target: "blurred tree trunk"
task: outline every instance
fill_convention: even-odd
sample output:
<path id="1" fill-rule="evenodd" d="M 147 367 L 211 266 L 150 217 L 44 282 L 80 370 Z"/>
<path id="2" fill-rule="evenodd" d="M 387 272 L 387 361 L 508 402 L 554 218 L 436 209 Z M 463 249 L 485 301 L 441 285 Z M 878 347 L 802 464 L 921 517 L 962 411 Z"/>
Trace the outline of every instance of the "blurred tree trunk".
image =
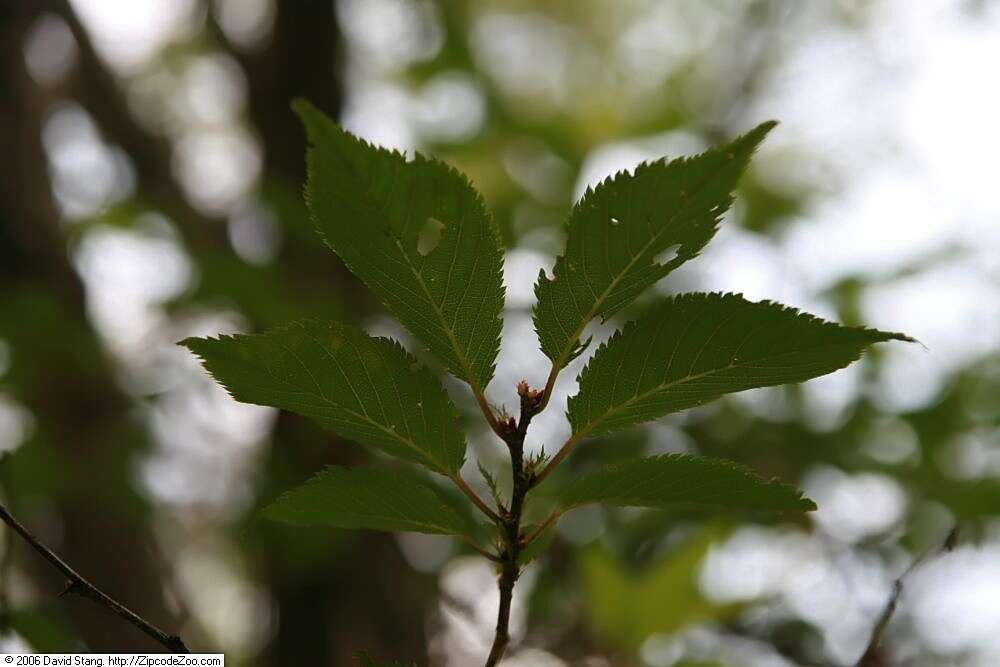
<path id="1" fill-rule="evenodd" d="M 223 221 L 207 219 L 187 202 L 172 175 L 170 143 L 146 132 L 133 120 L 115 76 L 103 64 L 67 0 L 45 0 L 39 3 L 9 3 L 1 6 L 0 129 L 4 159 L 0 164 L 0 304 L 8 307 L 0 319 L 0 337 L 12 343 L 18 367 L 24 371 L 18 395 L 39 420 L 36 440 L 59 452 L 48 464 L 59 494 L 53 499 L 63 538 L 52 545 L 87 576 L 165 629 L 180 629 L 164 608 L 160 570 L 146 546 L 151 542 L 151 516 L 132 489 L 131 468 L 147 437 L 140 421 L 130 418 L 131 401 L 116 388 L 113 367 L 87 317 L 84 289 L 68 258 L 67 244 L 52 192 L 41 136 L 46 110 L 57 99 L 74 98 L 91 114 L 106 140 L 124 149 L 136 168 L 141 196 L 173 219 L 196 262 L 210 253 L 229 252 Z M 279 544 L 261 554 L 266 580 L 280 612 L 277 635 L 261 660 L 270 664 L 313 663 L 348 664 L 355 649 L 368 649 L 408 660 L 426 661 L 424 603 L 433 589 L 430 579 L 413 576 L 390 536 L 365 535 L 337 554 L 327 567 L 290 574 L 278 560 Z M 232 50 L 245 69 L 249 84 L 250 114 L 265 152 L 265 179 L 299 190 L 304 179 L 304 135 L 289 105 L 294 97 L 305 96 L 336 118 L 341 106 L 338 32 L 331 0 L 276 2 L 277 15 L 269 44 L 250 55 Z M 26 32 L 46 10 L 63 17 L 78 42 L 78 67 L 58 90 L 41 90 L 26 72 L 22 50 Z M 303 479 L 327 463 L 357 462 L 358 448 L 337 442 L 283 414 L 274 435 L 275 446 L 268 463 Z M 93 650 L 159 650 L 150 640 L 84 600 L 67 600 L 65 606 L 72 630 Z M 311 245 L 286 244 L 278 261 L 309 288 L 356 293 L 358 284 L 317 241 Z M 30 311 L 17 318 L 12 303 L 30 304 L 50 299 L 58 314 L 48 319 Z M 56 594 L 61 583 L 26 551 L 21 559 L 41 579 L 54 579 L 44 590 Z M 227 46 L 220 30 L 210 24 L 221 48 Z M 362 313 L 371 307 L 366 297 L 357 303 Z M 131 509 L 117 512 L 125 501 Z"/>
<path id="2" fill-rule="evenodd" d="M 133 507 L 116 512 L 111 508 L 140 501 L 130 492 L 129 465 L 133 454 L 142 447 L 146 435 L 129 416 L 130 404 L 117 388 L 111 367 L 87 318 L 83 286 L 70 263 L 50 185 L 47 162 L 41 142 L 42 125 L 53 96 L 37 87 L 26 70 L 22 49 L 26 33 L 42 12 L 33 3 L 3 3 L 0 10 L 0 174 L 0 336 L 13 346 L 14 395 L 32 411 L 37 423 L 34 437 L 23 446 L 25 456 L 37 447 L 46 464 L 40 474 L 61 482 L 42 481 L 37 485 L 57 491 L 52 498 L 31 497 L 21 518 L 27 523 L 48 515 L 39 533 L 56 541 L 51 545 L 87 577 L 155 623 L 174 628 L 178 622 L 165 611 L 159 573 L 149 551 L 150 527 Z M 93 650 L 161 650 L 158 644 L 89 601 L 67 597 L 64 608 L 79 638 Z M 24 566 L 38 574 L 42 595 L 56 596 L 64 584 L 47 565 L 20 544 L 16 546 Z M 37 482 L 13 478 L 13 489 L 33 488 Z"/>
<path id="3" fill-rule="evenodd" d="M 396 658 L 426 662 L 424 603 L 432 588 L 407 566 L 390 536 L 378 534 L 351 541 L 351 551 L 320 569 L 290 572 L 271 556 L 271 588 L 280 607 L 278 633 L 267 654 L 269 664 L 305 664 L 326 655 L 329 664 L 347 665 L 356 650 L 389 651 Z M 331 0 L 278 2 L 273 34 L 266 48 L 250 54 L 237 55 L 249 80 L 249 110 L 265 152 L 267 177 L 300 192 L 305 180 L 305 138 L 302 125 L 289 106 L 293 98 L 305 97 L 336 119 L 342 108 L 340 37 Z M 283 415 L 274 434 L 275 449 L 270 456 L 303 480 L 327 464 L 358 463 L 358 448 L 299 426 L 299 418 Z M 307 248 L 286 247 L 278 261 L 307 274 L 311 288 L 339 287 L 341 294 L 365 294 L 356 305 L 364 313 L 373 305 L 361 287 L 330 252 L 314 253 L 320 242 L 317 236 Z"/>

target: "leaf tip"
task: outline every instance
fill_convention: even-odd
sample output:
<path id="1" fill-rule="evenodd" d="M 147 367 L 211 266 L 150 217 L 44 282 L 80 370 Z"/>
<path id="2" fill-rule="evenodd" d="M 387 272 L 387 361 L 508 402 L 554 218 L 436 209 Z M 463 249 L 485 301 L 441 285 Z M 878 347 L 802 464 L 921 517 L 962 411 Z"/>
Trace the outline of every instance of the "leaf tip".
<path id="1" fill-rule="evenodd" d="M 913 343 L 918 344 L 926 350 L 928 348 L 919 340 L 901 332 L 889 331 L 884 331 L 877 329 L 864 329 L 867 333 L 873 337 L 871 342 L 876 343 L 894 341 Z"/>
<path id="2" fill-rule="evenodd" d="M 213 343 L 217 343 L 221 338 L 202 337 L 190 336 L 179 341 L 175 344 L 185 348 L 198 357 L 204 359 L 204 354 Z"/>
<path id="3" fill-rule="evenodd" d="M 199 338 L 195 337 L 188 337 L 183 339 L 176 342 L 176 345 L 190 349 L 198 344 Z"/>
<path id="4" fill-rule="evenodd" d="M 291 108 L 296 114 L 304 126 L 309 143 L 313 144 L 322 133 L 324 128 L 328 127 L 339 128 L 332 118 L 315 105 L 306 99 L 300 97 L 292 100 L 290 104 Z"/>
<path id="5" fill-rule="evenodd" d="M 777 120 L 770 119 L 761 123 L 743 135 L 733 143 L 737 146 L 749 148 L 749 152 L 753 152 L 762 142 L 769 133 L 779 124 Z"/>
<path id="6" fill-rule="evenodd" d="M 890 339 L 905 342 L 918 344 L 926 350 L 928 349 L 926 345 L 920 340 L 903 333 L 899 332 L 889 332 Z"/>
<path id="7" fill-rule="evenodd" d="M 304 97 L 295 97 L 290 103 L 290 107 L 298 116 L 304 120 L 307 115 L 318 113 L 319 111 L 317 107 Z"/>

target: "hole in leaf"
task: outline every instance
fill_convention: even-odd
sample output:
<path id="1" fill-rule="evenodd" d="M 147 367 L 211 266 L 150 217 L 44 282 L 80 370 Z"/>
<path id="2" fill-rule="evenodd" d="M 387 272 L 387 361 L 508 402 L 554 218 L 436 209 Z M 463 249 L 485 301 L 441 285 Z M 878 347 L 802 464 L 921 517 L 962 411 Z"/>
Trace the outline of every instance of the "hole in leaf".
<path id="1" fill-rule="evenodd" d="M 418 233 L 417 242 L 417 251 L 419 255 L 426 256 L 432 252 L 439 244 L 443 236 L 446 225 L 442 222 L 434 218 L 428 218 Z"/>
<path id="2" fill-rule="evenodd" d="M 664 249 L 654 257 L 654 262 L 661 265 L 667 264 L 678 256 L 681 244 L 674 244 Z"/>
<path id="3" fill-rule="evenodd" d="M 615 217 L 610 217 L 610 222 L 612 226 L 617 226 L 621 223 L 619 219 Z"/>

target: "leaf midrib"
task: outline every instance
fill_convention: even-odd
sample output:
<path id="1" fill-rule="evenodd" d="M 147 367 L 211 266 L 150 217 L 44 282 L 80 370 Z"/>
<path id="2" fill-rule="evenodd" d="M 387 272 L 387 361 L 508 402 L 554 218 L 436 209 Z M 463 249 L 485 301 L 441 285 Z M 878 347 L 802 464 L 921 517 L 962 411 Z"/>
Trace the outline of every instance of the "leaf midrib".
<path id="1" fill-rule="evenodd" d="M 364 519 L 372 519 L 397 523 L 404 523 L 410 525 L 433 529 L 437 532 L 444 534 L 463 534 L 453 526 L 447 526 L 404 517 L 400 518 L 396 518 L 382 514 L 370 514 L 362 512 L 352 511 L 354 516 Z"/>
<path id="2" fill-rule="evenodd" d="M 305 393 L 313 395 L 332 408 L 340 410 L 354 417 L 359 421 L 367 423 L 386 435 L 416 452 L 437 466 L 439 471 L 451 477 L 450 468 L 437 459 L 437 457 L 419 447 L 414 440 L 402 436 L 398 431 L 388 428 L 371 418 L 367 413 L 360 413 L 336 402 L 327 397 L 322 391 L 316 392 L 303 392 L 290 382 L 269 372 L 275 381 L 293 389 L 294 393 Z M 285 350 L 293 355 L 312 377 L 311 372 L 292 350 L 286 347 Z M 352 390 L 359 402 L 363 407 L 364 402 L 360 400 L 352 385 Z M 311 339 L 318 345 L 323 346 L 315 339 Z M 319 387 L 318 383 L 313 376 L 313 382 Z"/>
<path id="3" fill-rule="evenodd" d="M 463 533 L 454 526 L 446 526 L 401 516 L 394 517 L 386 514 L 376 514 L 363 512 L 354 510 L 350 510 L 350 514 L 361 519 L 376 520 L 386 522 L 392 522 L 397 524 L 404 523 L 408 525 L 434 529 L 434 531 L 444 534 L 461 534 Z M 331 525 L 339 525 L 335 523 Z"/>
<path id="4" fill-rule="evenodd" d="M 605 480 L 600 490 L 607 494 L 599 499 L 589 498 L 572 502 L 565 506 L 564 512 L 591 504 L 603 503 L 622 506 L 661 508 L 671 505 L 685 504 L 709 507 L 724 507 L 735 506 L 733 502 L 715 502 L 707 500 L 692 501 L 679 497 L 663 499 L 640 495 L 629 495 L 630 489 L 616 490 L 616 486 L 625 483 L 621 480 Z M 674 478 L 669 488 L 672 495 L 683 496 L 691 490 L 703 488 L 712 488 L 713 482 L 700 477 L 695 479 Z M 760 479 L 754 480 L 762 485 L 756 490 L 762 492 L 773 491 L 774 480 Z M 753 490 L 743 489 L 739 491 L 731 491 L 726 487 L 725 491 L 730 499 L 753 494 Z M 800 492 L 795 500 L 801 504 L 806 504 Z M 642 483 L 649 485 L 655 484 L 651 478 Z M 657 479 L 662 479 L 667 473 L 662 470 Z M 743 477 L 748 477 L 747 473 L 738 471 Z"/>
<path id="5" fill-rule="evenodd" d="M 447 336 L 450 344 L 466 376 L 466 380 L 476 393 L 482 393 L 482 388 L 472 369 L 467 357 L 454 334 L 452 327 L 448 324 L 443 312 L 435 301 L 422 277 L 422 273 L 416 270 L 409 256 L 398 239 L 394 239 L 397 248 L 405 260 L 406 264 L 418 282 L 427 300 L 431 305 L 441 328 Z"/>
<path id="6" fill-rule="evenodd" d="M 650 390 L 633 396 L 616 406 L 603 413 L 597 418 L 593 419 L 578 431 L 574 432 L 572 437 L 577 440 L 583 438 L 598 425 L 635 403 L 645 399 L 660 392 L 666 391 L 676 386 L 721 372 L 749 366 L 764 361 L 768 361 L 792 354 L 798 354 L 817 349 L 821 346 L 812 346 L 757 358 L 714 368 L 700 373 L 687 375 L 670 382 L 658 385 Z M 848 345 L 844 343 L 837 346 L 822 346 L 828 348 Z"/>
<path id="7" fill-rule="evenodd" d="M 482 394 L 482 387 L 474 373 L 464 350 L 459 343 L 439 306 L 434 299 L 422 277 L 422 273 L 417 271 L 398 238 L 394 238 L 394 243 L 404 259 L 407 266 L 418 282 L 439 323 L 440 328 L 445 332 L 449 343 L 464 373 L 467 377 L 466 380 L 477 394 Z M 352 163 L 333 151 L 334 155 L 340 159 L 342 166 L 357 179 L 364 182 L 364 178 L 360 178 L 357 171 Z M 367 199 L 370 207 L 374 214 L 379 217 L 383 216 L 378 207 L 372 203 L 366 190 L 363 196 Z M 394 177 L 393 188 L 395 187 L 395 175 Z"/>
<path id="8" fill-rule="evenodd" d="M 558 358 L 558 362 L 554 363 L 554 367 L 562 369 L 576 342 L 582 334 L 587 325 L 597 316 L 601 306 L 606 301 L 610 294 L 638 260 L 656 241 L 672 227 L 677 218 L 689 208 L 696 195 L 702 191 L 713 177 L 722 169 L 714 171 L 696 186 L 689 197 L 683 200 L 682 204 L 668 219 L 659 231 L 655 233 L 639 252 L 635 253 L 623 269 L 614 277 L 609 285 L 602 293 L 598 300 L 583 319 L 563 349 Z M 629 188 L 629 199 L 633 196 Z"/>

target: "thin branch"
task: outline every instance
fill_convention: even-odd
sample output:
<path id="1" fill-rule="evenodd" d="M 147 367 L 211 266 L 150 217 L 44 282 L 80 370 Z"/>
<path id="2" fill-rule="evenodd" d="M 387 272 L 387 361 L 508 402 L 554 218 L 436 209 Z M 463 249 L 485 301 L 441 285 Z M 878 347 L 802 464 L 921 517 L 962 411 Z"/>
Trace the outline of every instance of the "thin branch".
<path id="1" fill-rule="evenodd" d="M 105 607 L 149 636 L 173 653 L 186 653 L 190 652 L 179 636 L 167 634 L 92 584 L 78 573 L 50 549 L 43 544 L 24 526 L 15 519 L 4 506 L 0 504 L 0 518 L 19 535 L 68 580 L 68 585 L 60 595 L 74 593 L 91 600 Z"/>
<path id="2" fill-rule="evenodd" d="M 562 515 L 563 511 L 560 508 L 552 511 L 546 519 L 540 524 L 528 535 L 522 540 L 522 549 L 527 547 L 536 539 L 554 522 Z"/>
<path id="3" fill-rule="evenodd" d="M 10 619 L 7 592 L 7 583 L 9 579 L 8 575 L 13 561 L 12 556 L 12 543 L 9 530 L 4 530 L 0 547 L 2 554 L 0 554 L 0 634 L 6 631 Z"/>
<path id="4" fill-rule="evenodd" d="M 946 537 L 940 545 L 927 550 L 918 557 L 894 582 L 892 592 L 874 628 L 866 649 L 854 667 L 875 667 L 881 663 L 880 652 L 880 646 L 882 638 L 897 607 L 903 588 L 904 579 L 912 572 L 930 558 L 953 550 L 957 544 L 958 534 L 958 527 L 954 526 L 948 533 Z"/>
<path id="5" fill-rule="evenodd" d="M 513 590 L 518 573 L 515 565 L 511 570 L 506 562 L 499 581 L 500 597 L 500 603 L 494 641 L 484 667 L 495 667 L 502 658 L 510 641 L 509 628 L 510 611 L 513 597 Z"/>
<path id="6" fill-rule="evenodd" d="M 463 535 L 462 538 L 464 542 L 474 550 L 491 561 L 498 562 L 502 562 L 502 559 L 498 556 L 490 552 L 481 546 L 471 537 Z"/>
<path id="7" fill-rule="evenodd" d="M 449 477 L 457 487 L 472 501 L 475 506 L 489 518 L 496 523 L 501 524 L 502 520 L 500 516 L 489 507 L 468 484 L 460 474 L 457 473 Z"/>
<path id="8" fill-rule="evenodd" d="M 559 450 L 547 464 L 540 473 L 536 475 L 531 486 L 536 486 L 542 482 L 573 450 L 579 443 L 585 434 L 584 432 L 577 432 L 570 436 L 565 442 Z"/>
<path id="9" fill-rule="evenodd" d="M 9 579 L 8 575 L 13 563 L 13 543 L 10 530 L 4 530 L 2 534 L 0 561 L 0 633 L 4 633 L 8 630 L 10 621 L 10 609 L 7 594 L 7 583 Z M 6 495 L 7 490 L 6 477 L 8 452 L 3 452 L 0 456 L 0 492 Z"/>
<path id="10" fill-rule="evenodd" d="M 554 389 L 555 384 L 561 369 L 553 363 L 545 385 L 542 391 L 541 398 L 537 411 L 540 412 L 546 408 L 549 402 Z"/>
<path id="11" fill-rule="evenodd" d="M 520 534 L 520 527 L 525 498 L 531 487 L 531 481 L 524 467 L 523 449 L 527 430 L 534 416 L 540 412 L 542 397 L 539 392 L 531 390 L 527 383 L 522 381 L 517 388 L 520 399 L 520 416 L 515 428 L 504 433 L 504 439 L 510 452 L 513 487 L 509 511 L 504 513 L 502 527 L 506 544 L 498 584 L 500 599 L 495 638 L 484 667 L 495 667 L 502 658 L 510 641 L 509 628 L 510 613 L 513 597 L 513 590 L 520 573 L 519 557 L 524 544 Z"/>
<path id="12" fill-rule="evenodd" d="M 476 386 L 470 384 L 474 395 L 478 405 L 488 424 L 495 434 L 502 439 L 506 438 L 504 426 L 498 419 L 488 402 L 483 391 Z"/>

